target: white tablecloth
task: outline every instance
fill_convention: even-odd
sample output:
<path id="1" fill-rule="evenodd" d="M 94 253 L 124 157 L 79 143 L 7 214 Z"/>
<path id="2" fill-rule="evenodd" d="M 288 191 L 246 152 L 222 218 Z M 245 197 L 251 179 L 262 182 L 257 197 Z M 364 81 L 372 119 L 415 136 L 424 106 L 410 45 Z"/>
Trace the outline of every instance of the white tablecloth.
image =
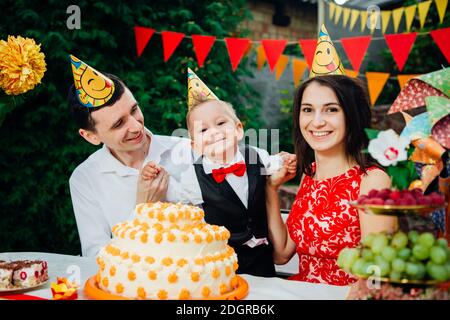
<path id="1" fill-rule="evenodd" d="M 249 285 L 249 292 L 246 300 L 343 300 L 347 295 L 349 288 L 322 284 L 317 284 L 295 281 L 291 281 L 279 278 L 267 278 L 259 277 L 243 274 L 242 277 L 246 279 Z M 64 277 L 81 283 L 83 287 L 86 280 L 96 274 L 98 267 L 94 258 L 47 253 L 29 252 L 9 252 L 7 253 L 0 253 L 0 260 L 38 259 L 47 261 L 49 270 L 49 282 L 45 285 L 37 289 L 25 292 L 26 294 L 51 299 L 50 282 L 56 282 L 56 277 Z M 87 299 L 81 288 L 79 291 L 79 299 Z"/>

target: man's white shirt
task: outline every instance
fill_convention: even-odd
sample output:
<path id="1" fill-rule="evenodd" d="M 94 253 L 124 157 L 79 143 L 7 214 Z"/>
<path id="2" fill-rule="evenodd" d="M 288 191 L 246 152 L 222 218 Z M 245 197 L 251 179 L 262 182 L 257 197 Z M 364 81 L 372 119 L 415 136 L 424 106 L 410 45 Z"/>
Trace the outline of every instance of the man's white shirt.
<path id="1" fill-rule="evenodd" d="M 123 164 L 113 156 L 108 148 L 104 145 L 76 168 L 69 179 L 70 192 L 80 239 L 83 256 L 95 256 L 101 248 L 111 241 L 111 229 L 115 224 L 128 220 L 134 211 L 136 201 L 137 183 L 140 171 Z M 181 173 L 187 169 L 188 164 L 183 156 L 190 153 L 190 140 L 176 137 L 154 135 L 147 129 L 147 134 L 151 135 L 150 151 L 143 163 L 144 165 L 151 161 L 163 166 L 170 176 L 168 188 L 170 195 L 172 189 L 177 187 L 173 179 L 179 179 Z"/>

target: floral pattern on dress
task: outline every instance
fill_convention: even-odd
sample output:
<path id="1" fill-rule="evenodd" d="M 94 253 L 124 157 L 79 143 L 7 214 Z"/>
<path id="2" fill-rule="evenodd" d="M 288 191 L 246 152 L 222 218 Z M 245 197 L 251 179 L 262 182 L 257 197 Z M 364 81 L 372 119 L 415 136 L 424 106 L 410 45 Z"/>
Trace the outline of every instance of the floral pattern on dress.
<path id="1" fill-rule="evenodd" d="M 347 285 L 355 282 L 356 278 L 348 274 L 337 266 L 337 258 L 340 251 L 346 247 L 355 247 L 360 243 L 361 235 L 358 210 L 348 203 L 357 199 L 360 191 L 360 184 L 363 174 L 357 165 L 344 173 L 334 177 L 318 181 L 306 175 L 298 192 L 287 221 L 287 225 L 290 236 L 296 245 L 296 249 L 299 259 L 299 273 L 291 277 L 290 280 L 295 280 L 336 285 Z M 366 171 L 377 169 L 377 167 L 370 167 Z"/>

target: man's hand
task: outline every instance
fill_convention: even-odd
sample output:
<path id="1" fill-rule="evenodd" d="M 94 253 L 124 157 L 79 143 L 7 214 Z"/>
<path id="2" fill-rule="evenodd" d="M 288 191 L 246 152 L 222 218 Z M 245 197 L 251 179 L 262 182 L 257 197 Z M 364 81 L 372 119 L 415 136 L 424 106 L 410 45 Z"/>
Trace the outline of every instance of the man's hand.
<path id="1" fill-rule="evenodd" d="M 159 201 L 165 198 L 167 190 L 169 178 L 168 174 L 163 167 L 159 166 L 152 162 L 149 162 L 144 166 L 139 175 L 138 181 L 137 190 L 136 204 L 147 202 L 154 202 Z"/>

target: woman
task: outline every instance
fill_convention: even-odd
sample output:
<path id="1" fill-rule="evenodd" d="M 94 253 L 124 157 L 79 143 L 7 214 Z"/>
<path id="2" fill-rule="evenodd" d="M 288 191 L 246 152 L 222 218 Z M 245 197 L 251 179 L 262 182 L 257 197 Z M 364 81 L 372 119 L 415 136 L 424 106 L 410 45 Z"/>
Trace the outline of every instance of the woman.
<path id="1" fill-rule="evenodd" d="M 281 217 L 277 192 L 279 186 L 295 176 L 284 170 L 267 180 L 266 197 L 268 213 L 269 235 L 274 247 L 274 260 L 276 264 L 283 264 L 289 261 L 296 251 L 299 256 L 299 273 L 290 278 L 294 280 L 326 283 L 336 285 L 347 285 L 357 280 L 339 268 L 336 263 L 339 252 L 344 248 L 357 246 L 361 238 L 372 232 L 393 231 L 398 227 L 396 218 L 367 215 L 350 206 L 347 201 L 356 200 L 359 195 L 366 194 L 372 189 L 389 188 L 391 181 L 386 173 L 371 163 L 366 154 L 362 153 L 369 143 L 363 128 L 370 127 L 371 114 L 366 92 L 357 80 L 342 75 L 332 75 L 312 78 L 304 83 L 297 90 L 293 108 L 293 134 L 299 170 L 302 174 L 300 187 L 285 226 Z"/>

